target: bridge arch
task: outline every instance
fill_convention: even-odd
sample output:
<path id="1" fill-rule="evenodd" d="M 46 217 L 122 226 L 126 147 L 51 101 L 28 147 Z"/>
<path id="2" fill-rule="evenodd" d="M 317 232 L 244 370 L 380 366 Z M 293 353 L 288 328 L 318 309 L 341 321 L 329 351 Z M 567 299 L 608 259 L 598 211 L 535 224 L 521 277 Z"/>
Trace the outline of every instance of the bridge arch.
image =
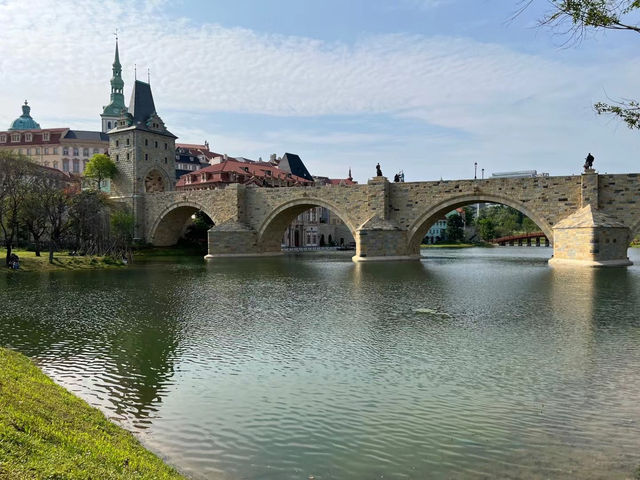
<path id="1" fill-rule="evenodd" d="M 409 251 L 415 253 L 419 253 L 420 245 L 422 240 L 431 226 L 440 218 L 447 213 L 457 208 L 473 204 L 482 203 L 492 203 L 505 205 L 514 208 L 527 216 L 537 224 L 551 242 L 553 242 L 553 231 L 551 226 L 543 217 L 523 203 L 506 197 L 492 194 L 477 193 L 472 195 L 463 195 L 449 198 L 431 206 L 414 221 L 409 227 L 407 236 L 408 240 Z"/>
<path id="2" fill-rule="evenodd" d="M 269 214 L 262 222 L 257 231 L 257 244 L 262 251 L 267 252 L 281 251 L 281 243 L 283 235 L 286 229 L 294 220 L 300 214 L 314 207 L 323 207 L 329 210 L 343 221 L 355 240 L 357 228 L 351 218 L 333 203 L 317 197 L 303 197 L 282 203 L 272 210 Z"/>
<path id="3" fill-rule="evenodd" d="M 187 200 L 172 203 L 163 210 L 155 219 L 149 231 L 148 238 L 151 244 L 158 246 L 170 246 L 175 245 L 184 233 L 188 221 L 195 212 L 201 211 L 207 215 L 215 225 L 218 223 L 214 215 L 204 206 L 196 202 Z"/>

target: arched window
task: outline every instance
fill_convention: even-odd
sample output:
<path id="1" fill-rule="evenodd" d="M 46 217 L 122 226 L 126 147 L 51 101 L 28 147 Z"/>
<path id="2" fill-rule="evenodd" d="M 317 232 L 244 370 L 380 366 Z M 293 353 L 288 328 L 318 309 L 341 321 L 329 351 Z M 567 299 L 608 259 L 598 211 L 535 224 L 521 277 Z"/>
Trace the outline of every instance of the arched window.
<path id="1" fill-rule="evenodd" d="M 107 128 L 109 129 L 113 128 L 112 127 L 111 121 L 108 121 L 107 124 Z"/>
<path id="2" fill-rule="evenodd" d="M 73 160 L 73 173 L 80 173 L 80 160 L 76 158 L 74 159 Z"/>
<path id="3" fill-rule="evenodd" d="M 63 159 L 62 162 L 62 166 L 63 166 L 62 170 L 65 172 L 69 172 L 69 159 Z"/>

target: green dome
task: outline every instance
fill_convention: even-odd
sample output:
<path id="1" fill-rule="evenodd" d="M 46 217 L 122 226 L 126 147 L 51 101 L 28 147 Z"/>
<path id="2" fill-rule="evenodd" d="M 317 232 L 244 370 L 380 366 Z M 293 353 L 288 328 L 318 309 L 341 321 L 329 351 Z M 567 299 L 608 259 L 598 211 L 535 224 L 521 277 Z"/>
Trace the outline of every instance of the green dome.
<path id="1" fill-rule="evenodd" d="M 41 128 L 39 124 L 33 120 L 30 114 L 30 108 L 26 100 L 22 108 L 22 115 L 12 122 L 9 130 L 32 130 Z"/>

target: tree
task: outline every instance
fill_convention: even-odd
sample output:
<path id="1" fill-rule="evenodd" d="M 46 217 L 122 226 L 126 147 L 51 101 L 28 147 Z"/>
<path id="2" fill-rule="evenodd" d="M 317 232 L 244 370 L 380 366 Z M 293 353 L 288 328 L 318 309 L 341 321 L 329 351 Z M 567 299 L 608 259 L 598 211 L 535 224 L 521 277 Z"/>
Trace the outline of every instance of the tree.
<path id="1" fill-rule="evenodd" d="M 127 258 L 131 262 L 131 247 L 133 239 L 133 231 L 135 222 L 133 214 L 127 210 L 117 209 L 112 212 L 110 220 L 112 239 L 113 239 L 117 257 Z"/>
<path id="2" fill-rule="evenodd" d="M 640 34 L 640 26 L 634 16 L 640 8 L 640 0 L 547 0 L 551 10 L 539 21 L 541 25 L 559 29 L 560 33 L 567 38 L 568 43 L 579 43 L 590 29 L 626 31 Z M 622 99 L 614 104 L 598 102 L 593 106 L 598 114 L 610 114 L 619 118 L 631 129 L 640 129 L 640 104 L 637 100 L 629 99 Z M 517 15 L 527 8 L 537 0 L 523 0 Z"/>
<path id="3" fill-rule="evenodd" d="M 97 190 L 85 190 L 70 197 L 69 212 L 70 228 L 74 235 L 75 239 L 75 243 L 74 248 L 81 254 L 99 254 L 104 252 L 109 234 L 109 219 L 107 207 L 107 198 L 105 194 Z"/>
<path id="4" fill-rule="evenodd" d="M 490 218 L 479 218 L 476 223 L 478 233 L 481 238 L 486 241 L 489 241 L 496 237 L 495 230 L 493 222 Z"/>
<path id="5" fill-rule="evenodd" d="M 474 225 L 474 221 L 476 209 L 470 206 L 466 206 L 464 207 L 463 207 L 465 214 L 465 226 L 469 227 Z"/>
<path id="6" fill-rule="evenodd" d="M 100 190 L 102 186 L 102 181 L 105 179 L 110 179 L 114 177 L 117 171 L 117 167 L 107 154 L 94 154 L 90 159 L 85 168 L 83 175 L 96 181 L 97 190 Z"/>
<path id="7" fill-rule="evenodd" d="M 65 191 L 55 188 L 46 191 L 43 197 L 43 205 L 46 210 L 49 223 L 49 263 L 53 263 L 54 255 L 54 251 L 60 248 L 62 238 L 69 226 L 68 216 L 69 198 L 69 193 Z"/>
<path id="8" fill-rule="evenodd" d="M 0 228 L 2 231 L 7 252 L 6 257 L 6 265 L 8 266 L 12 252 L 13 246 L 19 227 L 19 213 L 27 192 L 28 186 L 34 179 L 35 171 L 34 167 L 27 157 L 9 152 L 0 152 Z"/>
<path id="9" fill-rule="evenodd" d="M 462 217 L 457 213 L 447 216 L 447 225 L 446 230 L 447 240 L 454 242 L 458 242 L 462 241 L 464 237 L 463 222 Z"/>
<path id="10" fill-rule="evenodd" d="M 19 214 L 20 220 L 34 239 L 35 255 L 39 257 L 41 249 L 41 239 L 45 234 L 48 228 L 48 218 L 46 209 L 43 201 L 46 190 L 52 187 L 45 177 L 39 175 L 32 184 L 28 188 L 20 209 Z"/>

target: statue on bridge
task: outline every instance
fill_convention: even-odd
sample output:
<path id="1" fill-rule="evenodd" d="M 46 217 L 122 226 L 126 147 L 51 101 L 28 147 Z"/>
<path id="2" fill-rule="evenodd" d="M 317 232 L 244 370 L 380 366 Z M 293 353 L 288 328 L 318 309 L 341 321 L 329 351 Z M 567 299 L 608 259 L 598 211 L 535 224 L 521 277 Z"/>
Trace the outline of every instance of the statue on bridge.
<path id="1" fill-rule="evenodd" d="M 588 172 L 593 169 L 594 156 L 589 152 L 585 160 L 584 169 L 585 172 Z"/>
<path id="2" fill-rule="evenodd" d="M 376 168 L 376 172 L 377 176 L 383 176 L 380 165 L 381 164 L 377 163 Z"/>

